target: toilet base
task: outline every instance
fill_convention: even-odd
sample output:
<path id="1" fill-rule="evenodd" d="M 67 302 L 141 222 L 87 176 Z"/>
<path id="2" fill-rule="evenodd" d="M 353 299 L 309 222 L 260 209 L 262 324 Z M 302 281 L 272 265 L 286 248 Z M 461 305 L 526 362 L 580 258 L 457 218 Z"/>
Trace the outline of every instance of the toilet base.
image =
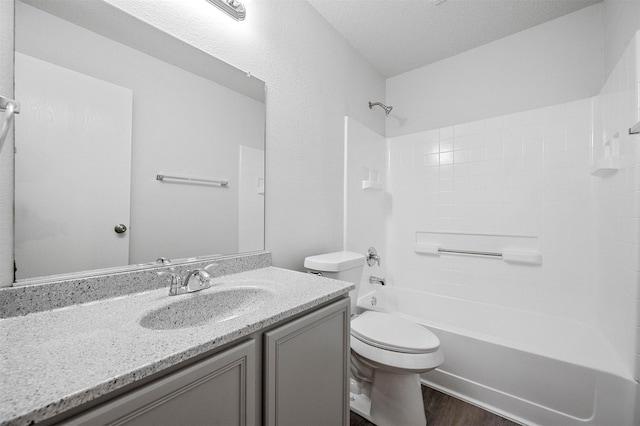
<path id="1" fill-rule="evenodd" d="M 373 422 L 370 416 L 371 402 L 370 398 L 366 395 L 362 394 L 356 394 L 350 393 L 350 410 L 354 412 L 369 421 L 373 423 Z"/>
<path id="2" fill-rule="evenodd" d="M 378 426 L 426 426 L 426 418 L 419 374 L 400 374 L 388 373 L 376 370 L 374 374 L 370 397 L 365 394 L 350 394 L 350 409 Z"/>

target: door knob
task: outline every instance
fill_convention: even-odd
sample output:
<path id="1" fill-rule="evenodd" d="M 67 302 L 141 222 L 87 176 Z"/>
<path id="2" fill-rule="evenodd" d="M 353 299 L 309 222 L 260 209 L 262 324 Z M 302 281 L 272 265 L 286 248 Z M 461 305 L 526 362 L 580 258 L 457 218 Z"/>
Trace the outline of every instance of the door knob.
<path id="1" fill-rule="evenodd" d="M 122 234 L 126 232 L 127 231 L 127 227 L 123 224 L 119 224 L 114 227 L 114 231 L 119 234 Z"/>

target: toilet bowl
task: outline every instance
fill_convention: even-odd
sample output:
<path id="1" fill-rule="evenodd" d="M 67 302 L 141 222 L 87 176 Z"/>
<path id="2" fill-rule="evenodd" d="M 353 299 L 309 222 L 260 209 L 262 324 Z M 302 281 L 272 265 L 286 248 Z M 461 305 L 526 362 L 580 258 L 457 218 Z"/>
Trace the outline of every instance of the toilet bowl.
<path id="1" fill-rule="evenodd" d="M 350 292 L 352 317 L 350 342 L 351 352 L 350 409 L 378 426 L 417 425 L 424 426 L 426 422 L 419 374 L 427 372 L 439 366 L 444 359 L 438 338 L 431 332 L 422 326 L 389 313 L 366 311 L 359 315 L 354 315 L 358 289 L 365 260 L 362 254 L 342 251 L 305 258 L 305 267 L 310 272 L 319 274 L 327 277 L 351 282 L 356 285 L 356 290 Z"/>

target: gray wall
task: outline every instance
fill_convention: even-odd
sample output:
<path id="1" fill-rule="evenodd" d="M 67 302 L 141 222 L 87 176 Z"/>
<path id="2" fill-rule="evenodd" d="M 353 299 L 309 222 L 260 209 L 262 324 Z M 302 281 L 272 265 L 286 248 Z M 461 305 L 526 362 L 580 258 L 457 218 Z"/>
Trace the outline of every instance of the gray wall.
<path id="1" fill-rule="evenodd" d="M 603 18 L 605 34 L 604 59 L 604 70 L 605 80 L 613 70 L 635 33 L 640 29 L 640 1 L 636 0 L 606 0 L 604 3 Z"/>
<path id="2" fill-rule="evenodd" d="M 388 79 L 386 88 L 387 103 L 395 107 L 387 122 L 386 137 L 393 137 L 452 125 L 586 98 L 597 95 L 603 83 L 603 45 L 602 4 L 600 3 L 435 63 Z"/>

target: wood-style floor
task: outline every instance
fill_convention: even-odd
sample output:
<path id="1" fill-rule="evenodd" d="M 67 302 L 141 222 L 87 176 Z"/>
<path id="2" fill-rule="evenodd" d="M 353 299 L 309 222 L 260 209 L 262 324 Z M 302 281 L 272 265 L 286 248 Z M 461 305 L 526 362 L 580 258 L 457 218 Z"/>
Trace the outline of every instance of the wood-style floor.
<path id="1" fill-rule="evenodd" d="M 428 426 L 520 426 L 518 424 L 475 406 L 443 393 L 428 387 L 422 385 L 422 392 L 425 403 L 425 412 Z M 372 426 L 374 425 L 352 411 L 350 414 L 350 426 Z"/>

